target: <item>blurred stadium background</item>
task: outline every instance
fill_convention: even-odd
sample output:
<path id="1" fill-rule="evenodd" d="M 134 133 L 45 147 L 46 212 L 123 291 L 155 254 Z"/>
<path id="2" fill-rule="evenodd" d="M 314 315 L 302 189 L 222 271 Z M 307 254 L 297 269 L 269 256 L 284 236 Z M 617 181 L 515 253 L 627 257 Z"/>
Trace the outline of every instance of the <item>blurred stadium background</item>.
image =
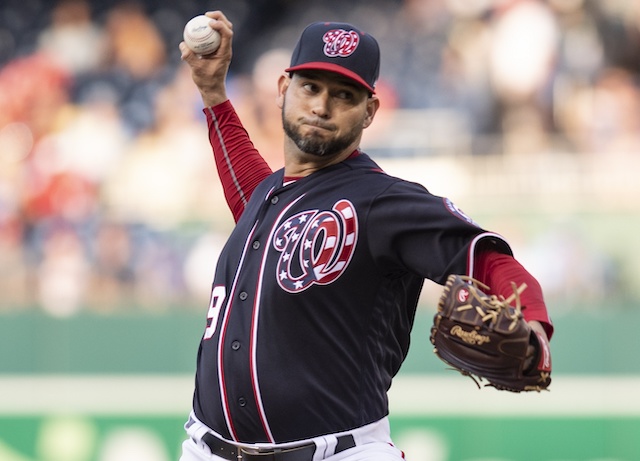
<path id="1" fill-rule="evenodd" d="M 232 224 L 213 168 L 200 99 L 177 49 L 186 20 L 209 9 L 223 9 L 235 25 L 234 61 L 229 79 L 230 95 L 255 143 L 274 168 L 280 168 L 280 119 L 274 104 L 275 81 L 302 26 L 316 19 L 351 21 L 376 35 L 384 53 L 379 90 L 384 105 L 363 146 L 388 172 L 421 182 L 436 194 L 447 196 L 484 226 L 502 233 L 512 243 L 517 257 L 541 280 L 557 330 L 554 340 L 554 383 L 549 394 L 515 395 L 476 389 L 471 381 L 446 371 L 430 350 L 427 334 L 439 287 L 427 285 L 419 311 L 411 355 L 391 392 L 393 434 L 411 461 L 637 461 L 640 457 L 640 371 L 638 329 L 640 322 L 640 79 L 640 2 L 633 0 L 357 0 L 345 1 L 243 0 L 196 1 L 0 0 L 0 459 L 4 461 L 176 461 L 190 402 L 197 344 L 203 329 L 209 286 L 217 254 Z"/>

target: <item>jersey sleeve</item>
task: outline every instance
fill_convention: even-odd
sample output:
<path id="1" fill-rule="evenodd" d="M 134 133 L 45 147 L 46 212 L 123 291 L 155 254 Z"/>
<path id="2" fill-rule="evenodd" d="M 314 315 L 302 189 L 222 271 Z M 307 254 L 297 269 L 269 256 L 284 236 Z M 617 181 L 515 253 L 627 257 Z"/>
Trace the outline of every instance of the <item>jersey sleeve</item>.
<path id="1" fill-rule="evenodd" d="M 227 101 L 213 107 L 204 108 L 208 126 L 210 143 L 212 147 L 216 166 L 222 185 L 225 198 L 236 222 L 238 221 L 246 206 L 251 195 L 259 183 L 272 173 L 271 169 L 255 148 L 230 101 Z"/>
<path id="2" fill-rule="evenodd" d="M 391 185 L 388 189 L 374 198 L 366 222 L 366 227 L 376 230 L 369 234 L 370 251 L 379 268 L 390 277 L 408 272 L 444 285 L 449 274 L 462 274 L 471 275 L 474 265 L 474 256 L 478 247 L 491 248 L 500 253 L 512 254 L 508 243 L 498 234 L 485 230 L 465 214 L 448 199 L 430 194 L 422 185 L 399 180 Z"/>
<path id="3" fill-rule="evenodd" d="M 519 286 L 524 282 L 528 287 L 521 293 L 520 298 L 523 308 L 523 316 L 528 321 L 540 321 L 550 340 L 554 330 L 553 324 L 547 310 L 540 284 L 514 257 L 489 250 L 481 250 L 477 253 L 473 277 L 492 288 L 492 294 L 501 295 L 506 299 L 513 293 L 512 282 Z"/>

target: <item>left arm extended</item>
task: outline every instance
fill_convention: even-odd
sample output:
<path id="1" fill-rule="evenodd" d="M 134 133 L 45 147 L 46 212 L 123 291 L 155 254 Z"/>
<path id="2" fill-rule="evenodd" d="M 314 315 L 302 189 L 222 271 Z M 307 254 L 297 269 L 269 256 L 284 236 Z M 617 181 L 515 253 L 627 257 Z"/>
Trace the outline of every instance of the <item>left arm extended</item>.
<path id="1" fill-rule="evenodd" d="M 553 324 L 548 314 L 541 287 L 537 280 L 512 256 L 487 249 L 480 250 L 476 256 L 474 271 L 474 277 L 492 289 L 493 294 L 501 295 L 507 298 L 514 292 L 510 283 L 515 282 L 518 287 L 525 282 L 527 287 L 520 296 L 523 307 L 523 316 L 534 330 L 544 334 L 547 340 L 551 339 L 554 329 Z"/>

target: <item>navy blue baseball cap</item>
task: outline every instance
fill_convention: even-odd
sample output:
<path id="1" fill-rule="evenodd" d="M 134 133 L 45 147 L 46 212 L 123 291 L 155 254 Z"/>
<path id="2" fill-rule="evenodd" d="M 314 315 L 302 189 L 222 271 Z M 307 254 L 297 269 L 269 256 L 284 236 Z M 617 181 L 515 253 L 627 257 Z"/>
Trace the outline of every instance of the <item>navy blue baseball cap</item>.
<path id="1" fill-rule="evenodd" d="M 316 22 L 307 26 L 302 33 L 292 55 L 290 66 L 284 71 L 291 72 L 303 70 L 322 70 L 334 72 L 349 78 L 363 86 L 371 92 L 375 94 L 375 85 L 379 75 L 380 61 L 380 52 L 378 43 L 374 37 L 347 23 L 327 22 Z"/>

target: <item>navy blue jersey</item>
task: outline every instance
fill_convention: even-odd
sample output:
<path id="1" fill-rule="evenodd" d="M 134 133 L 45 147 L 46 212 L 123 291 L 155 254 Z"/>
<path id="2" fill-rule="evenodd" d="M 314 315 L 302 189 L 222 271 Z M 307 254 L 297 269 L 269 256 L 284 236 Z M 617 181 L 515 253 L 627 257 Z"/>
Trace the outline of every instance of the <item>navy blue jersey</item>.
<path id="1" fill-rule="evenodd" d="M 478 241 L 488 242 L 504 253 L 511 253 L 506 243 L 495 234 L 483 230 L 445 199 L 430 194 L 423 186 L 386 175 L 366 154 L 361 154 L 283 186 L 283 169 L 272 174 L 257 187 L 219 258 L 215 274 L 207 324 L 198 355 L 194 409 L 197 418 L 227 439 L 245 442 L 287 442 L 347 430 L 379 420 L 388 414 L 387 392 L 408 351 L 411 330 L 420 293 L 425 277 L 442 284 L 450 273 L 468 274 L 472 253 Z"/>

